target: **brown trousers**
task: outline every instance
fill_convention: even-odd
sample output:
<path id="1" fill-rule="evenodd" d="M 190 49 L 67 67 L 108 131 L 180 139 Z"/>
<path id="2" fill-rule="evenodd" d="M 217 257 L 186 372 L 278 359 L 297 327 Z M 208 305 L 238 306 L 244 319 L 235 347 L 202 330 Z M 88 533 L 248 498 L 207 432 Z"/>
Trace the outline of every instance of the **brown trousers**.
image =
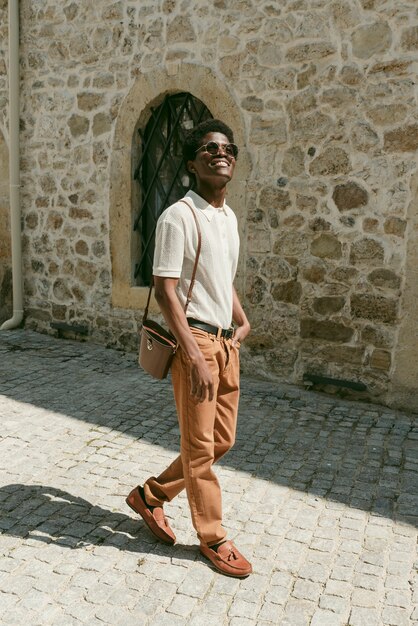
<path id="1" fill-rule="evenodd" d="M 156 477 L 149 478 L 144 485 L 145 494 L 148 504 L 157 506 L 166 501 L 170 501 L 186 487 L 194 527 L 201 542 L 209 546 L 217 543 L 225 538 L 226 533 L 222 526 L 222 513 L 221 490 L 216 476 L 212 468 L 213 463 L 222 457 L 234 444 L 236 429 L 239 395 L 239 348 L 232 345 L 232 340 L 217 337 L 198 329 L 190 328 L 213 374 L 214 386 L 214 397 L 212 401 L 197 402 L 190 394 L 190 362 L 180 347 L 172 363 L 172 381 L 178 416 L 181 437 L 180 454 L 163 473 Z"/>

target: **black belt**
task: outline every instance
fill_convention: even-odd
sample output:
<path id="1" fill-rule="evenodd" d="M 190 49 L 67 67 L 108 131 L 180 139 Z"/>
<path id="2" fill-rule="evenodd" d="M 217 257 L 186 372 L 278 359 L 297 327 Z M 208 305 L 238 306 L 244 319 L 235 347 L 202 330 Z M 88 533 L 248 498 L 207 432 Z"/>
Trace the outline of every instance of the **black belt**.
<path id="1" fill-rule="evenodd" d="M 234 333 L 234 329 L 232 328 L 225 329 L 219 328 L 192 318 L 187 318 L 188 324 L 190 326 L 204 331 L 214 335 L 218 337 L 223 337 L 229 339 L 233 337 Z"/>

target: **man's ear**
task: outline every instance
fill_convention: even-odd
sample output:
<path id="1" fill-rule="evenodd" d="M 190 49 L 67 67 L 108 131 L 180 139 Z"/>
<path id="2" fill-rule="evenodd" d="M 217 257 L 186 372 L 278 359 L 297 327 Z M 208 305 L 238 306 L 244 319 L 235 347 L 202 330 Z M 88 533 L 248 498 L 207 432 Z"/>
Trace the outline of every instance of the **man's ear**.
<path id="1" fill-rule="evenodd" d="M 196 171 L 194 164 L 192 160 L 188 160 L 186 164 L 186 168 L 189 173 L 193 173 L 193 175 Z"/>

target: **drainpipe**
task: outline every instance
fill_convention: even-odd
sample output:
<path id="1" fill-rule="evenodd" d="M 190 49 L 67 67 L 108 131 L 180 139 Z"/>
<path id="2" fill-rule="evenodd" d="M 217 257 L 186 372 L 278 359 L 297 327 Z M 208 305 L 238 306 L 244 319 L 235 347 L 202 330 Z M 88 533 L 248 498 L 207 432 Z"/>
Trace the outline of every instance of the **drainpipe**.
<path id="1" fill-rule="evenodd" d="M 10 188 L 11 238 L 13 286 L 13 316 L 2 324 L 0 330 L 6 330 L 18 327 L 23 319 L 23 295 L 21 227 L 20 190 L 19 136 L 19 23 L 19 0 L 9 0 L 8 5 L 9 29 L 9 166 Z"/>

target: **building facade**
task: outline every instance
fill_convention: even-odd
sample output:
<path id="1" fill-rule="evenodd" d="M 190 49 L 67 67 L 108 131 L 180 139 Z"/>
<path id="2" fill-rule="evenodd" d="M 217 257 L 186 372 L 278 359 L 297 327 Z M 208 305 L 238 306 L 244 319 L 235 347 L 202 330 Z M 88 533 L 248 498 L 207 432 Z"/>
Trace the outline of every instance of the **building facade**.
<path id="1" fill-rule="evenodd" d="M 242 241 L 237 287 L 254 329 L 244 348 L 243 370 L 294 383 L 313 381 L 366 388 L 364 396 L 390 405 L 418 409 L 418 175 L 416 155 L 418 144 L 417 72 L 418 64 L 418 8 L 415 0 L 212 0 L 76 1 L 20 0 L 21 45 L 21 186 L 25 308 L 25 327 L 53 333 L 52 322 L 85 327 L 91 340 L 134 351 L 147 290 L 134 272 L 145 243 L 135 225 L 145 193 L 137 174 L 144 147 L 144 133 L 154 113 L 173 94 L 188 94 L 233 128 L 241 152 L 228 200 L 238 217 Z M 0 314 L 4 320 L 11 313 L 10 222 L 8 211 L 8 69 L 7 1 L 0 2 Z"/>

